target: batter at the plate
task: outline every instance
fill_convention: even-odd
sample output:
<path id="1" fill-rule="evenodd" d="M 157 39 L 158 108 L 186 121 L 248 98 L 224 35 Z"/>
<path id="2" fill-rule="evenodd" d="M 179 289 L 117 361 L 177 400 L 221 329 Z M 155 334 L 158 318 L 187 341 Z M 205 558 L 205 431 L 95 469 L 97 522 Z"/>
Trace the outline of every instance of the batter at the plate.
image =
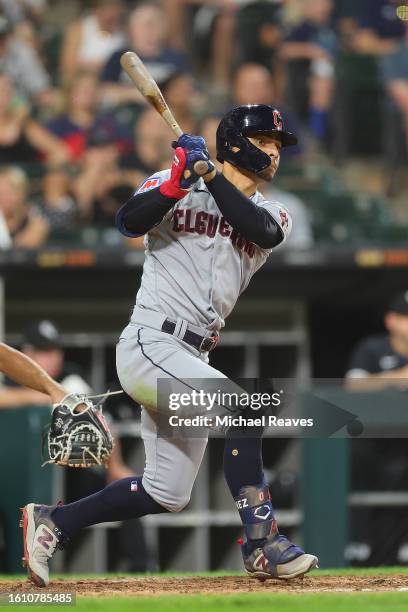
<path id="1" fill-rule="evenodd" d="M 265 200 L 256 189 L 262 180 L 271 181 L 278 169 L 281 147 L 297 144 L 296 137 L 285 130 L 279 111 L 265 104 L 235 107 L 221 119 L 217 132 L 217 158 L 224 165 L 220 174 L 209 159 L 205 141 L 202 137 L 183 134 L 176 143 L 172 168 L 148 177 L 117 215 L 117 227 L 126 236 L 145 236 L 146 255 L 142 280 L 130 322 L 121 335 L 117 348 L 117 372 L 124 390 L 142 405 L 142 434 L 146 455 L 146 466 L 142 477 L 127 478 L 113 483 L 98 493 L 70 504 L 57 506 L 29 505 L 25 543 L 31 577 L 41 587 L 49 582 L 47 562 L 57 547 L 83 527 L 102 522 L 128 519 L 156 513 L 181 511 L 187 504 L 207 443 L 207 438 L 169 438 L 157 435 L 157 421 L 163 407 L 158 405 L 157 382 L 160 377 L 178 384 L 187 379 L 226 380 L 224 374 L 208 365 L 208 352 L 216 346 L 219 333 L 241 294 L 271 253 L 290 233 L 292 222 L 289 212 L 279 203 Z M 278 531 L 268 487 L 263 474 L 260 430 L 258 436 L 238 436 L 230 429 L 225 439 L 224 474 L 242 521 L 245 536 L 241 549 L 246 571 L 254 577 L 288 579 L 304 574 L 317 565 L 317 557 L 305 552 Z M 208 163 L 208 173 L 201 178 L 194 173 L 194 163 L 203 160 Z"/>

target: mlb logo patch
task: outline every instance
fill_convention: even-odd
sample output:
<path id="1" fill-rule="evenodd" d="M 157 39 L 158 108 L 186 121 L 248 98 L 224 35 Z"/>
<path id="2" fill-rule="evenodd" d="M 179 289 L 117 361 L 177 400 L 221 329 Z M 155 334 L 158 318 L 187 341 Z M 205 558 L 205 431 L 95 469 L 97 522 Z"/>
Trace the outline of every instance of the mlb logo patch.
<path id="1" fill-rule="evenodd" d="M 154 188 L 155 188 L 160 185 L 160 178 L 158 177 L 156 178 L 149 178 L 142 183 L 142 184 L 137 191 L 137 193 L 142 193 Z"/>
<path id="2" fill-rule="evenodd" d="M 131 493 L 132 492 L 137 492 L 138 488 L 138 482 L 136 481 L 131 481 L 130 486 Z"/>

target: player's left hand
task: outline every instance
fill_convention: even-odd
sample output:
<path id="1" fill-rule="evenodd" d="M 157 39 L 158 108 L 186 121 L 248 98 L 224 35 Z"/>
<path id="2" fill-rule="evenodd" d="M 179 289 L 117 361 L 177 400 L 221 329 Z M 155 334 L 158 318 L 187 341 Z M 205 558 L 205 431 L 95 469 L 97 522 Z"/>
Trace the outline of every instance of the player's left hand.
<path id="1" fill-rule="evenodd" d="M 207 173 L 211 173 L 215 168 L 214 164 L 210 159 L 209 154 L 205 140 L 203 137 L 189 134 L 183 134 L 178 140 L 172 143 L 173 148 L 177 149 L 182 148 L 186 156 L 185 166 L 182 178 L 180 184 L 183 189 L 188 189 L 202 176 L 195 173 L 194 166 L 197 161 L 205 161 L 207 165 L 208 169 Z"/>
<path id="2" fill-rule="evenodd" d="M 195 150 L 188 151 L 186 157 L 186 164 L 185 168 L 181 182 L 181 188 L 187 189 L 193 185 L 202 175 L 197 174 L 194 168 L 196 162 L 201 161 L 205 161 L 207 165 L 208 169 L 206 173 L 207 174 L 213 171 L 215 168 L 209 157 L 208 151 L 204 150 L 194 149 Z"/>

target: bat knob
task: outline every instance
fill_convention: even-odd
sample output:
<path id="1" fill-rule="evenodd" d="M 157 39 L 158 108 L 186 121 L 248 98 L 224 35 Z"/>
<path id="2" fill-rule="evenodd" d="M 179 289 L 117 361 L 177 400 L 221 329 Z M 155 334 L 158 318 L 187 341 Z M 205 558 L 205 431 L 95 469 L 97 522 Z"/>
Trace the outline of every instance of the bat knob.
<path id="1" fill-rule="evenodd" d="M 207 162 L 203 160 L 199 160 L 201 161 L 197 161 L 194 165 L 194 170 L 197 175 L 202 176 L 206 174 L 209 170 L 209 166 Z"/>

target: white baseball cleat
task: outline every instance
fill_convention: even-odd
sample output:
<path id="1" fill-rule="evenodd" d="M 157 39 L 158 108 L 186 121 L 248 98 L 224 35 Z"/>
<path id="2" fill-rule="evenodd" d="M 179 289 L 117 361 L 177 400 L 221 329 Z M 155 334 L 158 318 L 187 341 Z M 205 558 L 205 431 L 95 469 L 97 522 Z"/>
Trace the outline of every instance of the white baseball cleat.
<path id="1" fill-rule="evenodd" d="M 33 503 L 29 503 L 25 507 L 21 508 L 22 514 L 20 525 L 23 529 L 23 539 L 24 549 L 23 566 L 27 568 L 28 575 L 31 581 L 38 587 L 46 587 L 49 583 L 49 573 L 48 562 L 54 554 L 57 548 L 62 549 L 67 540 L 63 533 L 52 520 L 51 513 L 57 506 L 37 505 Z"/>

